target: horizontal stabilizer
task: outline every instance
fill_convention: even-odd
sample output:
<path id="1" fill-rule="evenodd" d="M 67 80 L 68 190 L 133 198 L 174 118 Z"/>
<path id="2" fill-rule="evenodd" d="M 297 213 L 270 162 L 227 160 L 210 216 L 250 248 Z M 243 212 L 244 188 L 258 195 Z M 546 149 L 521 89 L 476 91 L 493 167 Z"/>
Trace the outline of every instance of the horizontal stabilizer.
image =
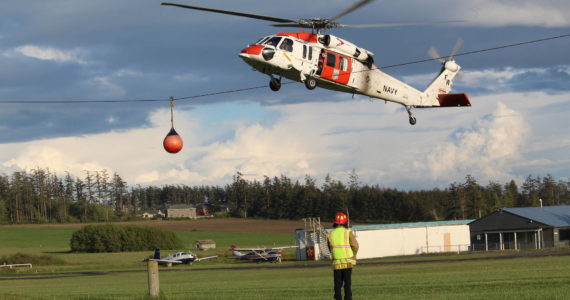
<path id="1" fill-rule="evenodd" d="M 438 96 L 438 100 L 440 104 L 441 107 L 450 107 L 467 106 L 471 106 L 471 104 L 469 100 L 467 95 L 463 93 L 458 93 L 460 94 L 439 94 Z"/>

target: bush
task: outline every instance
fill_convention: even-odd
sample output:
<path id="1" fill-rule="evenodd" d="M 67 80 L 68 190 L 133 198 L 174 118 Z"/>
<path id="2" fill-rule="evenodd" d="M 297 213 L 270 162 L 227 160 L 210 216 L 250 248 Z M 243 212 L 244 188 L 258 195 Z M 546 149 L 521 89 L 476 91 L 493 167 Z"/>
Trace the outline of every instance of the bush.
<path id="1" fill-rule="evenodd" d="M 183 247 L 182 241 L 176 236 L 174 232 L 161 228 L 137 226 L 123 226 L 109 224 L 105 225 L 89 225 L 73 233 L 70 242 L 71 250 L 75 252 L 112 252 L 153 250 L 157 248 L 166 249 L 174 249 Z"/>

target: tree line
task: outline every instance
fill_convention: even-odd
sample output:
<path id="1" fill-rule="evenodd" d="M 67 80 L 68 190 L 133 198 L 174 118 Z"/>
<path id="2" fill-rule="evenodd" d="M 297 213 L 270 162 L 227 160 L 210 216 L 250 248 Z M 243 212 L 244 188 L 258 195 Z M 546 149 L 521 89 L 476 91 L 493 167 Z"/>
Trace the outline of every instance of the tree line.
<path id="1" fill-rule="evenodd" d="M 561 180 L 557 181 L 550 175 L 543 177 L 527 176 L 520 188 L 514 180 L 505 183 L 491 182 L 482 186 L 473 176 L 468 175 L 460 182 L 453 182 L 445 189 L 417 190 L 408 191 L 361 183 L 355 171 L 350 174 L 348 182 L 343 182 L 327 176 L 320 186 L 315 179 L 307 175 L 303 180 L 293 180 L 285 176 L 274 177 L 261 180 L 246 180 L 240 172 L 234 175 L 231 183 L 221 186 L 166 185 L 162 186 L 130 186 L 116 173 L 110 175 L 108 171 L 86 171 L 83 177 L 73 176 L 67 173 L 62 178 L 49 170 L 39 169 L 15 172 L 11 176 L 5 175 L 0 176 L 0 223 L 41 223 L 100 222 L 135 219 L 141 211 L 162 209 L 166 206 L 174 204 L 204 205 L 215 211 L 224 211 L 227 216 L 246 218 L 297 219 L 308 217 L 320 217 L 324 220 L 329 220 L 339 211 L 348 212 L 352 220 L 362 222 L 387 223 L 467 219 L 479 218 L 499 208 L 537 206 L 561 205 L 570 203 L 570 182 Z"/>

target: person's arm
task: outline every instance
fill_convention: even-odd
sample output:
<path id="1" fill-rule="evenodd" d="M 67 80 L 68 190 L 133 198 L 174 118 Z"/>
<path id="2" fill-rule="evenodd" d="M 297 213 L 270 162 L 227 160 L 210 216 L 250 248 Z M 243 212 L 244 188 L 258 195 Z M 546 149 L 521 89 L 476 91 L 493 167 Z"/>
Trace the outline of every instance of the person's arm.
<path id="1" fill-rule="evenodd" d="M 331 241 L 331 237 L 330 233 L 327 237 L 327 246 L 329 250 L 330 254 L 331 253 L 329 257 L 327 258 L 332 259 L 332 254 L 333 250 L 331 245 L 332 245 Z"/>
<path id="2" fill-rule="evenodd" d="M 358 241 L 357 241 L 353 231 L 351 230 L 349 234 L 349 241 L 350 245 L 355 257 L 359 249 L 359 246 Z"/>

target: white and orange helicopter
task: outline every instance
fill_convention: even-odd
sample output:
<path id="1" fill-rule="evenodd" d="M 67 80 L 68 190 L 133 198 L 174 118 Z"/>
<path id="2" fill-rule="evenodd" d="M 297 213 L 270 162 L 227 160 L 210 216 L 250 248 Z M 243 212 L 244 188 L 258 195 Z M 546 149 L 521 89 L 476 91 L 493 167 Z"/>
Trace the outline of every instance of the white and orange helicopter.
<path id="1" fill-rule="evenodd" d="M 416 119 L 411 112 L 413 108 L 472 106 L 466 94 L 450 94 L 453 81 L 461 68 L 453 59 L 462 43 L 457 43 L 450 56 L 445 59 L 439 56 L 433 47 L 429 53 L 441 62 L 443 66 L 440 72 L 424 91 L 420 91 L 401 81 L 381 71 L 374 62 L 373 53 L 331 34 L 322 34 L 326 30 L 345 27 L 362 28 L 459 22 L 465 21 L 452 21 L 421 23 L 348 25 L 336 23 L 336 20 L 374 0 L 362 0 L 330 19 L 316 18 L 295 20 L 231 11 L 172 3 L 162 3 L 162 5 L 173 6 L 275 22 L 272 26 L 279 27 L 309 28 L 313 32 L 280 32 L 262 38 L 241 51 L 239 55 L 245 62 L 256 70 L 270 76 L 269 88 L 274 91 L 279 91 L 282 77 L 304 84 L 310 91 L 317 87 L 353 94 L 358 94 L 403 105 L 408 113 L 410 125 L 416 125 Z"/>

